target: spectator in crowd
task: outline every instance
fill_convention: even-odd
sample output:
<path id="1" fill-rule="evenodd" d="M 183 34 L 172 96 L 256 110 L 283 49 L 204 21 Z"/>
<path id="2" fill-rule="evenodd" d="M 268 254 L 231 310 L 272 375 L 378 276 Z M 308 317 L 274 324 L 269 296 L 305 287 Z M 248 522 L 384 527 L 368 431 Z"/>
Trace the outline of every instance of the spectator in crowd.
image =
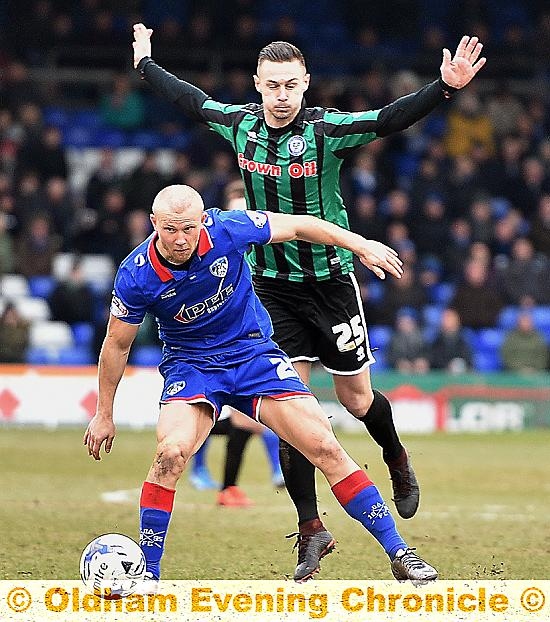
<path id="1" fill-rule="evenodd" d="M 55 176 L 66 180 L 68 173 L 68 169 L 67 158 L 62 143 L 62 138 L 60 130 L 56 127 L 50 126 L 43 129 L 38 140 L 33 136 L 27 137 L 20 150 L 18 167 L 21 172 L 32 171 L 38 174 L 41 182 L 45 182 Z"/>
<path id="2" fill-rule="evenodd" d="M 460 92 L 454 101 L 454 107 L 448 117 L 448 127 L 445 139 L 447 153 L 452 157 L 471 154 L 476 144 L 482 144 L 491 155 L 495 152 L 494 129 L 490 118 L 484 110 L 482 102 L 474 90 Z"/>
<path id="3" fill-rule="evenodd" d="M 461 373 L 472 368 L 472 352 L 461 325 L 460 317 L 456 310 L 447 307 L 442 314 L 439 329 L 429 349 L 429 358 L 432 369 L 440 370 L 444 370 L 451 373 Z"/>
<path id="4" fill-rule="evenodd" d="M 144 124 L 145 116 L 145 109 L 142 95 L 133 87 L 128 74 L 118 74 L 113 81 L 110 92 L 103 95 L 100 104 L 100 111 L 104 124 L 123 130 L 132 130 L 140 128 Z"/>
<path id="5" fill-rule="evenodd" d="M 472 240 L 470 223 L 464 218 L 457 218 L 450 223 L 448 243 L 444 253 L 444 262 L 448 280 L 455 282 L 459 280 L 464 264 L 467 259 Z"/>
<path id="6" fill-rule="evenodd" d="M 8 231 L 8 215 L 0 211 L 0 276 L 7 273 L 11 273 L 13 271 L 14 263 L 14 253 L 12 237 Z"/>
<path id="7" fill-rule="evenodd" d="M 76 207 L 66 181 L 60 177 L 52 177 L 47 182 L 44 187 L 45 192 L 44 203 L 45 212 L 49 215 L 54 233 L 60 236 L 63 243 L 63 250 L 69 251 L 74 230 L 75 211 Z"/>
<path id="8" fill-rule="evenodd" d="M 0 317 L 0 363 L 23 363 L 29 342 L 29 322 L 22 317 L 13 303 L 8 302 L 5 307 Z"/>
<path id="9" fill-rule="evenodd" d="M 550 193 L 545 193 L 540 197 L 538 207 L 537 214 L 531 227 L 530 238 L 536 251 L 544 254 L 548 257 L 550 257 Z"/>
<path id="10" fill-rule="evenodd" d="M 119 185 L 121 181 L 121 177 L 117 170 L 115 160 L 115 153 L 113 149 L 105 147 L 101 149 L 99 156 L 100 159 L 98 168 L 93 171 L 88 180 L 85 191 L 85 203 L 87 208 L 92 210 L 99 211 L 105 194 L 111 187 Z"/>
<path id="11" fill-rule="evenodd" d="M 495 326 L 499 313 L 503 306 L 503 301 L 498 291 L 489 280 L 488 266 L 470 259 L 464 267 L 463 282 L 459 284 L 449 306 L 458 312 L 462 325 L 472 328 L 485 328 Z"/>
<path id="12" fill-rule="evenodd" d="M 532 242 L 528 238 L 520 237 L 513 242 L 511 253 L 511 257 L 499 256 L 496 271 L 497 283 L 506 304 L 525 306 L 541 305 L 550 304 L 550 283 L 549 278 L 550 262 L 547 256 L 535 253 Z"/>
<path id="13" fill-rule="evenodd" d="M 400 310 L 397 314 L 395 330 L 392 335 L 388 347 L 387 358 L 388 362 L 393 368 L 402 373 L 426 373 L 429 369 L 429 363 L 427 355 L 427 345 L 418 324 L 418 313 L 413 309 L 405 307 Z"/>
<path id="14" fill-rule="evenodd" d="M 385 293 L 382 304 L 383 323 L 393 325 L 398 318 L 398 312 L 401 307 L 407 307 L 418 312 L 428 301 L 427 295 L 417 280 L 414 270 L 405 265 L 403 274 L 401 278 L 389 281 L 385 285 Z"/>
<path id="15" fill-rule="evenodd" d="M 473 240 L 488 243 L 493 239 L 494 229 L 490 201 L 488 195 L 482 195 L 476 197 L 470 206 L 468 219 L 471 229 Z"/>
<path id="16" fill-rule="evenodd" d="M 94 318 L 94 295 L 89 285 L 85 282 L 80 260 L 76 258 L 73 263 L 70 271 L 66 279 L 59 281 L 54 288 L 50 296 L 48 301 L 51 311 L 53 320 L 63 321 L 71 325 L 80 322 L 92 322 Z"/>
<path id="17" fill-rule="evenodd" d="M 531 312 L 524 311 L 519 314 L 516 327 L 508 332 L 501 347 L 501 357 L 503 365 L 506 370 L 524 373 L 528 373 L 539 372 L 547 369 L 549 349 L 542 334 L 535 328 Z"/>
<path id="18" fill-rule="evenodd" d="M 45 215 L 41 214 L 37 214 L 31 218 L 28 224 L 21 233 L 17 242 L 16 253 L 16 270 L 21 274 L 28 278 L 35 276 L 46 276 L 52 273 L 53 258 L 60 248 L 61 244 L 59 237 L 52 232 L 49 218 Z"/>
<path id="19" fill-rule="evenodd" d="M 428 196 L 421 207 L 420 215 L 415 217 L 411 228 L 412 237 L 416 242 L 416 248 L 419 256 L 428 254 L 443 257 L 448 247 L 449 225 L 446 216 L 446 206 L 442 195 L 433 194 Z"/>
<path id="20" fill-rule="evenodd" d="M 127 205 L 132 209 L 141 209 L 148 213 L 149 207 L 157 193 L 164 187 L 165 182 L 158 163 L 158 153 L 154 151 L 148 151 L 144 153 L 142 161 L 130 174 L 124 181 L 124 191 L 126 198 Z"/>

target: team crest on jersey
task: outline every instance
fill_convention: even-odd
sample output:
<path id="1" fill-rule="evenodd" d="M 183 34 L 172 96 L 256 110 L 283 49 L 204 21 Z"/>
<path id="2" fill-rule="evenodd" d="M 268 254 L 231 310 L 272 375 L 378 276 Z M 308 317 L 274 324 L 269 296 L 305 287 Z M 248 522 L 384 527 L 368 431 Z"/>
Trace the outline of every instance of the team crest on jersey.
<path id="1" fill-rule="evenodd" d="M 145 256 L 142 254 L 138 254 L 134 259 L 134 263 L 139 267 L 145 265 L 146 261 Z"/>
<path id="2" fill-rule="evenodd" d="M 288 150 L 291 156 L 299 156 L 303 154 L 306 150 L 307 145 L 305 139 L 300 135 L 291 136 L 288 142 Z"/>
<path id="3" fill-rule="evenodd" d="M 219 278 L 223 278 L 226 276 L 228 269 L 228 260 L 226 256 L 224 256 L 219 258 L 211 264 L 209 269 L 211 273 L 215 276 Z"/>
<path id="4" fill-rule="evenodd" d="M 257 228 L 263 228 L 267 222 L 267 215 L 261 212 L 247 211 L 247 215 Z"/>
<path id="5" fill-rule="evenodd" d="M 118 318 L 128 316 L 128 310 L 121 300 L 117 296 L 113 295 L 110 308 L 110 312 L 113 316 Z"/>
<path id="6" fill-rule="evenodd" d="M 174 395 L 181 391 L 186 386 L 186 382 L 184 381 L 178 381 L 168 386 L 166 390 L 167 395 L 173 396 Z"/>

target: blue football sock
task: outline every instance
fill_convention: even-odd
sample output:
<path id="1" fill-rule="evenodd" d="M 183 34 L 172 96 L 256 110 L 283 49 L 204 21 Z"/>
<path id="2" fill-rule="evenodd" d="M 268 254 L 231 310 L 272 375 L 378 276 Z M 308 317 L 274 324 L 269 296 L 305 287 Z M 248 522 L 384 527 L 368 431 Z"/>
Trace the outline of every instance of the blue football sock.
<path id="1" fill-rule="evenodd" d="M 358 470 L 332 487 L 332 491 L 347 513 L 362 524 L 379 542 L 392 560 L 399 550 L 408 548 L 406 544 L 398 532 L 393 518 L 388 507 L 384 501 L 375 485 L 371 482 L 363 471 Z"/>
<path id="2" fill-rule="evenodd" d="M 278 474 L 281 470 L 279 459 L 279 437 L 270 429 L 266 428 L 262 434 L 262 438 L 270 464 L 272 474 Z"/>
<path id="3" fill-rule="evenodd" d="M 140 504 L 140 546 L 145 556 L 147 572 L 151 572 L 155 579 L 160 579 L 160 561 L 164 551 L 165 539 L 171 516 L 175 491 L 149 482 L 145 482 L 142 489 Z"/>

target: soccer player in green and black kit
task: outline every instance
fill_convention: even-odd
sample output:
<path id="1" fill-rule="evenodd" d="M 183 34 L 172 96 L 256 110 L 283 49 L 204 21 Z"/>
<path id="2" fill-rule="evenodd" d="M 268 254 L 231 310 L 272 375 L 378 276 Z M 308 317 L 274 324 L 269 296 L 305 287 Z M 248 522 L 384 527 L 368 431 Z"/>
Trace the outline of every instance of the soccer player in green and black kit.
<path id="1" fill-rule="evenodd" d="M 468 84 L 485 63 L 477 37 L 463 36 L 453 58 L 449 50 L 444 49 L 440 77 L 417 92 L 401 98 L 379 110 L 349 113 L 319 107 L 305 108 L 304 96 L 310 80 L 302 53 L 293 45 L 280 41 L 271 43 L 260 51 L 255 85 L 263 104 L 227 105 L 214 101 L 199 89 L 162 69 L 151 58 L 151 29 L 137 23 L 134 27 L 134 65 L 155 91 L 180 107 L 189 117 L 205 124 L 228 140 L 234 148 L 245 186 L 248 208 L 293 214 L 310 214 L 348 228 L 348 219 L 339 190 L 339 174 L 343 158 L 362 145 L 406 128 L 425 116 L 454 92 Z M 395 430 L 390 403 L 385 396 L 371 387 L 369 367 L 373 362 L 359 290 L 354 273 L 351 253 L 340 248 L 296 241 L 253 248 L 250 258 L 256 292 L 270 313 L 274 328 L 274 339 L 289 356 L 302 379 L 308 384 L 312 362 L 318 359 L 333 376 L 336 394 L 342 405 L 363 423 L 374 440 L 380 445 L 391 476 L 395 504 L 401 517 L 411 518 L 419 505 L 419 487 L 408 456 Z M 305 581 L 318 572 L 320 559 L 334 548 L 335 541 L 320 520 L 317 507 L 313 466 L 291 446 L 281 441 L 280 456 L 287 489 L 297 509 L 299 530 L 298 564 L 294 576 L 295 581 Z M 377 276 L 385 278 L 381 268 Z"/>

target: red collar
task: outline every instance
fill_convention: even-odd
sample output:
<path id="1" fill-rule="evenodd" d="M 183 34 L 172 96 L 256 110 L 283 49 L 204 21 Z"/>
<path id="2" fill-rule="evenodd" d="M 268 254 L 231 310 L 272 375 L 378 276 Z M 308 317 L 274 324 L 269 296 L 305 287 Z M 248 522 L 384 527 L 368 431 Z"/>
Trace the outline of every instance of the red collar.
<path id="1" fill-rule="evenodd" d="M 163 283 L 168 281 L 174 278 L 174 273 L 160 262 L 155 251 L 154 251 L 153 246 L 158 238 L 156 231 L 149 243 L 147 251 L 149 260 L 156 274 Z M 207 252 L 213 248 L 213 243 L 209 233 L 203 225 L 200 232 L 197 249 L 197 254 L 199 258 L 203 257 Z"/>

